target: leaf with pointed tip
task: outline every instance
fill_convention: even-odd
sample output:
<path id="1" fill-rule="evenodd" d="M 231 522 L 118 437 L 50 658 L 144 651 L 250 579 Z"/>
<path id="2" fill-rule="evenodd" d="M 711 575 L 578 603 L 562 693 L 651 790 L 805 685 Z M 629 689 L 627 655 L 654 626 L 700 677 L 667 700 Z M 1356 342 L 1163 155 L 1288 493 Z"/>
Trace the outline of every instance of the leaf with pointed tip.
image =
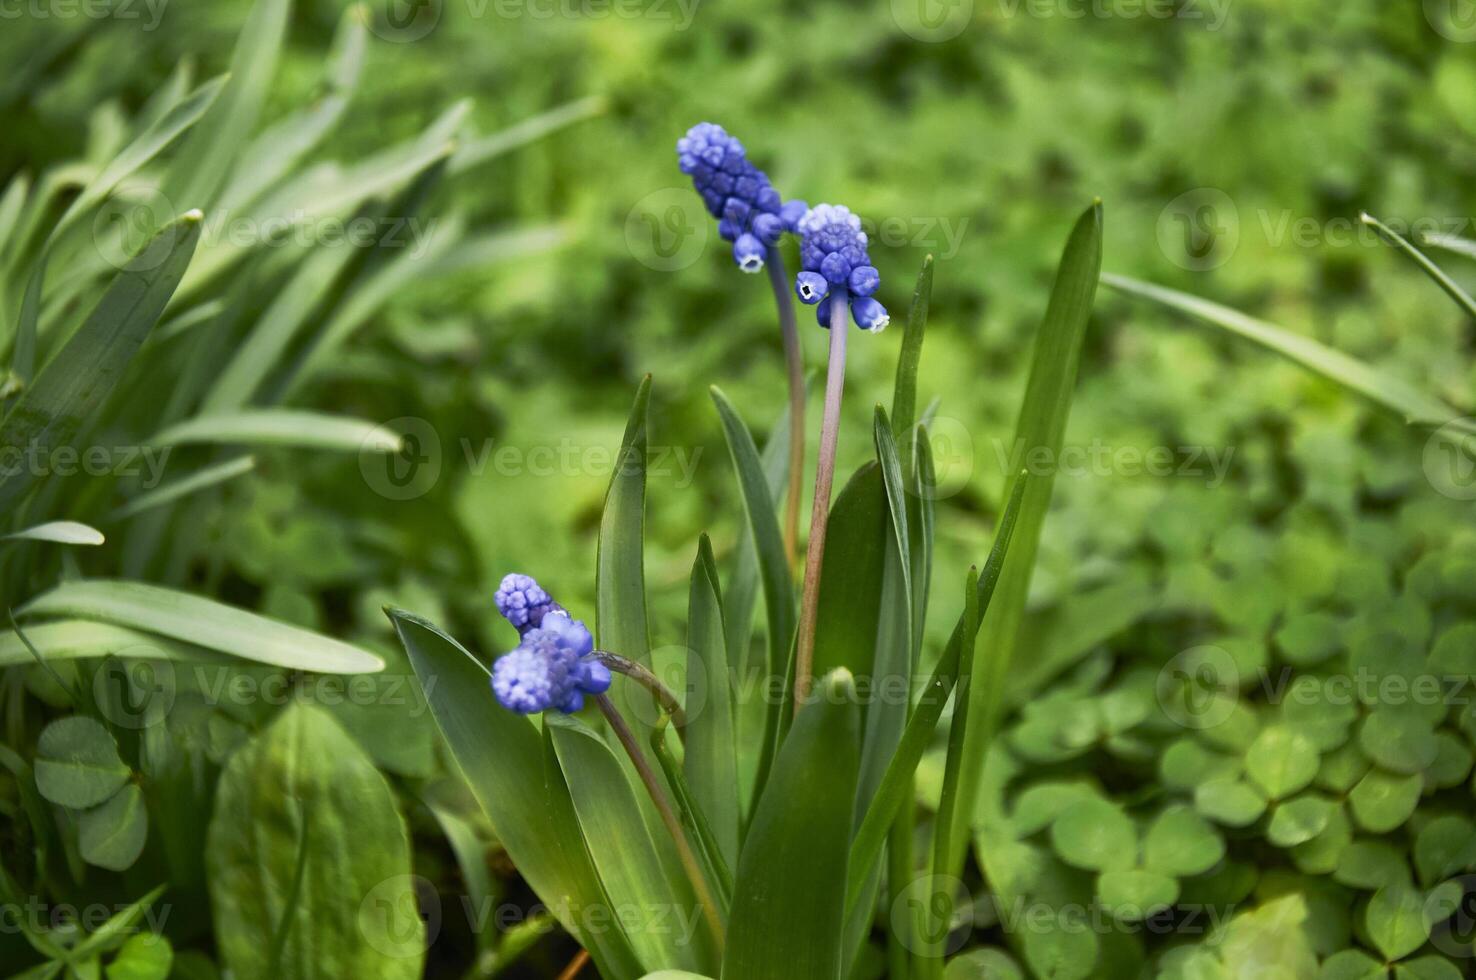
<path id="1" fill-rule="evenodd" d="M 148 442 L 156 447 L 195 444 L 231 444 L 281 447 L 349 452 L 374 452 L 394 454 L 402 451 L 403 443 L 399 435 L 385 426 L 354 418 L 291 409 L 261 409 L 197 416 L 171 426 L 155 434 Z"/>
<path id="2" fill-rule="evenodd" d="M 38 525 L 0 537 L 0 540 L 26 540 L 85 546 L 99 546 L 105 543 L 104 534 L 92 527 L 75 521 L 56 521 Z"/>
<path id="3" fill-rule="evenodd" d="M 499 132 L 468 140 L 456 151 L 451 161 L 451 174 L 459 174 L 488 162 L 511 151 L 533 143 L 568 126 L 603 114 L 608 108 L 608 100 L 601 96 L 590 96 L 563 104 L 515 124 Z"/>
<path id="4" fill-rule="evenodd" d="M 378 672 L 385 666 L 378 656 L 344 642 L 203 597 L 137 582 L 92 579 L 67 581 L 27 603 L 20 611 L 23 616 L 77 617 L 138 630 L 264 664 L 322 673 L 362 674 Z"/>
<path id="5" fill-rule="evenodd" d="M 1371 215 L 1364 213 L 1360 216 L 1363 223 L 1371 227 L 1382 237 L 1405 255 L 1470 316 L 1476 317 L 1476 301 L 1420 250 L 1402 236 Z"/>
<path id="6" fill-rule="evenodd" d="M 707 534 L 702 534 L 690 579 L 687 641 L 693 663 L 689 668 L 688 717 L 683 768 L 695 802 L 705 815 L 725 862 L 730 868 L 737 863 L 741 814 L 731 667 L 725 643 L 724 612 L 716 565 Z"/>
<path id="7" fill-rule="evenodd" d="M 590 952 L 602 976 L 637 977 L 642 971 L 628 940 L 619 930 L 589 926 L 583 910 L 611 907 L 578 829 L 573 802 L 552 750 L 531 720 L 504 709 L 492 695 L 489 671 L 453 639 L 428 622 L 400 609 L 387 612 L 407 653 L 440 730 L 459 769 L 522 877 L 563 925 Z"/>
<path id="8" fill-rule="evenodd" d="M 254 456 L 246 455 L 208 466 L 188 475 L 141 494 L 116 509 L 110 516 L 114 521 L 124 521 L 159 507 L 166 506 L 197 492 L 215 487 L 252 471 L 255 467 Z"/>
<path id="9" fill-rule="evenodd" d="M 111 282 L 94 311 L 25 388 L 0 425 L 0 457 L 18 451 L 49 453 L 69 444 L 121 380 L 124 371 L 165 308 L 189 264 L 200 235 L 202 215 L 192 212 L 164 229 Z M 0 480 L 0 512 L 9 512 L 41 477 L 34 467 L 12 467 Z"/>
<path id="10" fill-rule="evenodd" d="M 1083 344 L 1099 278 L 1102 250 L 1102 208 L 1098 200 L 1079 217 L 1066 243 L 1044 319 L 1037 334 L 1032 365 L 1016 428 L 1016 443 L 1027 456 L 1042 447 L 1055 458 L 1060 454 Z M 1043 527 L 1051 501 L 1053 479 L 1050 474 L 1036 480 L 1017 470 L 1006 483 L 1007 489 L 1026 484 L 1012 546 L 1000 576 L 996 599 L 983 608 L 981 630 L 983 655 L 976 658 L 968 689 L 971 706 L 961 762 L 959 795 L 962 805 L 958 833 L 971 828 L 985 752 L 998 724 Z M 950 848 L 950 854 L 963 852 L 958 848 Z M 946 873 L 957 874 L 956 866 Z"/>
<path id="11" fill-rule="evenodd" d="M 45 279 L 53 245 L 75 221 L 102 202 L 124 180 L 155 157 L 195 124 L 216 100 L 227 80 L 222 76 L 203 85 L 187 98 L 170 108 L 113 159 L 82 189 L 52 230 L 32 271 L 24 293 L 14 345 L 13 372 L 22 380 L 29 381 L 34 371 L 34 362 Z"/>
<path id="12" fill-rule="evenodd" d="M 1409 424 L 1438 428 L 1457 419 L 1460 413 L 1412 384 L 1313 340 L 1267 322 L 1255 319 L 1227 307 L 1185 293 L 1118 275 L 1102 274 L 1102 282 L 1115 289 L 1152 300 L 1252 341 L 1400 415 Z M 1476 431 L 1475 425 L 1464 431 Z"/>
<path id="13" fill-rule="evenodd" d="M 668 875 L 666 869 L 680 867 L 673 842 L 663 827 L 654 835 L 643 822 L 641 802 L 620 760 L 604 739 L 575 717 L 547 712 L 543 721 L 570 791 L 578 821 L 596 871 L 614 908 L 622 910 L 622 927 L 645 969 L 675 968 L 692 969 L 703 967 L 714 955 L 701 928 L 689 938 L 671 927 L 671 910 L 695 910 L 699 906 L 684 875 Z"/>
<path id="14" fill-rule="evenodd" d="M 934 265 L 933 257 L 930 253 L 925 258 L 918 276 L 898 359 L 895 379 L 892 412 L 895 442 L 905 447 L 915 422 L 917 378 L 932 289 Z"/>
<path id="15" fill-rule="evenodd" d="M 649 666 L 649 632 L 645 592 L 643 543 L 647 468 L 648 412 L 651 378 L 647 374 L 638 387 L 604 503 L 599 530 L 596 561 L 596 647 Z M 644 752 L 651 727 L 649 720 L 656 717 L 649 696 L 634 685 L 618 684 L 612 688 L 610 698 L 633 727 Z M 635 710 L 631 710 L 635 698 L 647 699 Z"/>
<path id="16" fill-rule="evenodd" d="M 880 856 L 889 826 L 910 790 L 912 778 L 924 753 L 931 743 L 939 720 L 957 681 L 963 643 L 973 641 L 964 635 L 971 618 L 967 609 L 958 621 L 918 702 L 914 705 L 901 741 L 889 762 L 881 783 L 863 817 L 853 842 L 847 891 L 847 907 L 853 909 Z M 1013 537 L 1029 479 L 1017 482 L 999 525 L 991 552 L 980 575 L 976 592 L 980 618 L 987 611 Z M 960 812 L 968 812 L 966 803 Z"/>

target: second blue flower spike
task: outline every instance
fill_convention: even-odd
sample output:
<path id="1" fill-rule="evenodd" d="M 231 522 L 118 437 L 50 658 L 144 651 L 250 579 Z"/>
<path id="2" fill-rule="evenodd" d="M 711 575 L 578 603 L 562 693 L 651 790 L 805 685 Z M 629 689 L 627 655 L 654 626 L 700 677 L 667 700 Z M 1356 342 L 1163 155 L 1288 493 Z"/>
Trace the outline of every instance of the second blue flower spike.
<path id="1" fill-rule="evenodd" d="M 718 219 L 720 236 L 732 243 L 735 263 L 745 272 L 755 273 L 764 268 L 766 250 L 777 244 L 785 231 L 794 231 L 807 206 L 801 201 L 783 202 L 766 175 L 748 160 L 742 143 L 717 124 L 702 122 L 692 127 L 677 143 L 680 170 L 691 177 L 710 214 Z"/>
<path id="2" fill-rule="evenodd" d="M 811 305 L 819 304 L 817 319 L 822 326 L 830 327 L 830 304 L 823 302 L 836 288 L 849 298 L 852 317 L 861 329 L 878 333 L 889 324 L 889 316 L 882 304 L 872 297 L 880 285 L 880 278 L 869 257 L 867 235 L 861 229 L 860 219 L 844 206 L 820 204 L 806 213 L 796 224 L 801 238 L 801 272 L 796 276 L 795 291 L 802 302 Z"/>

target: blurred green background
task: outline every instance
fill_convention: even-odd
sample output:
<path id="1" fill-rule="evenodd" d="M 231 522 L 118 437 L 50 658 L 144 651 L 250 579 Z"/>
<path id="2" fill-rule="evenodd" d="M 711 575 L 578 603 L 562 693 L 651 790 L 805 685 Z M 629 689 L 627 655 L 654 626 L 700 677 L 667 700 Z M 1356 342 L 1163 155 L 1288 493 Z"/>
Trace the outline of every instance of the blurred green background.
<path id="1" fill-rule="evenodd" d="M 786 196 L 846 204 L 869 221 L 884 301 L 900 321 L 924 255 L 938 261 L 919 391 L 940 400 L 934 434 L 942 482 L 935 581 L 951 582 L 987 551 L 1033 338 L 1070 222 L 1095 196 L 1105 203 L 1105 269 L 1211 297 L 1378 364 L 1468 411 L 1473 410 L 1472 325 L 1421 273 L 1357 224 L 1364 208 L 1394 225 L 1476 237 L 1476 34 L 1461 0 L 1327 5 L 1256 0 L 951 0 L 779 2 L 536 0 L 385 0 L 355 104 L 322 156 L 350 162 L 421 131 L 452 102 L 470 98 L 472 128 L 486 134 L 578 99 L 587 118 L 443 183 L 422 220 L 546 231 L 543 246 L 399 288 L 293 403 L 385 422 L 418 435 L 414 453 L 431 473 L 410 497 L 385 489 L 381 459 L 270 452 L 213 507 L 191 511 L 193 543 L 209 542 L 210 562 L 154 574 L 398 655 L 379 607 L 389 601 L 427 614 L 492 654 L 512 645 L 489 600 L 504 572 L 531 572 L 573 609 L 592 609 L 595 535 L 611 457 L 639 377 L 655 375 L 646 570 L 656 645 L 679 643 L 696 534 L 710 531 L 722 561 L 731 555 L 742 520 L 708 385 L 728 391 L 762 439 L 782 410 L 784 366 L 767 284 L 739 273 L 676 166 L 673 142 L 699 119 L 726 125 Z M 1058 478 L 1031 599 L 1037 651 L 1012 697 L 1023 704 L 1091 654 L 1158 665 L 1179 650 L 1229 637 L 1259 644 L 1241 668 L 1265 665 L 1270 632 L 1294 612 L 1417 587 L 1419 562 L 1470 546 L 1469 489 L 1430 463 L 1423 434 L 1267 353 L 1103 289 L 1090 330 L 1066 442 L 1096 461 Z M 87 154 L 113 103 L 132 115 L 186 57 L 204 78 L 224 69 L 250 3 L 238 1 L 139 3 L 136 19 L 10 17 L 0 26 L 0 181 Z M 871 405 L 889 397 L 900 330 L 852 339 L 841 447 L 843 473 L 871 456 Z M 302 0 L 264 120 L 313 99 L 342 4 Z M 410 779 L 433 772 L 431 731 L 415 735 L 344 717 L 384 770 Z M 935 589 L 928 632 L 937 640 L 957 613 L 953 589 Z M 1122 788 L 1151 786 L 1154 766 L 1127 753 Z M 823 364 L 825 336 L 801 310 L 807 363 Z M 1143 458 L 1166 449 L 1173 472 L 1145 473 Z M 1471 268 L 1448 256 L 1451 273 L 1470 282 Z"/>
<path id="2" fill-rule="evenodd" d="M 705 387 L 720 383 L 764 431 L 780 406 L 783 363 L 766 284 L 737 273 L 676 168 L 672 143 L 694 120 L 718 120 L 739 136 L 786 196 L 845 203 L 872 223 L 885 302 L 900 316 L 925 253 L 939 260 L 921 391 L 940 396 L 948 497 L 940 529 L 941 569 L 958 568 L 986 542 L 1032 337 L 1069 220 L 1095 195 L 1106 202 L 1106 268 L 1212 296 L 1394 368 L 1461 405 L 1470 403 L 1469 331 L 1442 295 L 1355 224 L 1363 207 L 1390 221 L 1428 220 L 1459 234 L 1471 209 L 1476 45 L 1440 4 L 1291 4 L 1238 0 L 1173 7 L 1004 0 L 778 3 L 436 0 L 375 10 L 376 38 L 359 95 L 327 155 L 349 161 L 420 130 L 453 100 L 472 98 L 475 128 L 490 132 L 574 98 L 602 97 L 605 112 L 454 180 L 428 221 L 461 212 L 480 225 L 558 224 L 563 248 L 401 290 L 307 400 L 380 420 L 426 418 L 441 441 L 441 478 L 414 501 L 387 501 L 353 478 L 354 460 L 291 461 L 293 472 L 255 478 L 224 534 L 240 576 L 296 618 L 321 621 L 339 606 L 320 597 L 416 589 L 483 623 L 489 586 L 508 568 L 532 570 L 569 597 L 591 595 L 594 520 L 608 472 L 576 462 L 545 478 L 479 456 L 488 444 L 520 450 L 613 447 L 636 379 L 655 374 L 655 442 L 699 454 L 691 482 L 676 464 L 653 484 L 648 576 L 669 637 L 696 531 L 710 528 L 723 550 L 736 534 L 729 470 Z M 1114 447 L 1205 446 L 1232 453 L 1228 480 L 1211 493 L 1206 479 L 1105 472 L 1061 481 L 1037 590 L 1045 597 L 1068 592 L 1141 555 L 1163 506 L 1213 514 L 1209 526 L 1269 520 L 1308 496 L 1343 510 L 1363 491 L 1419 478 L 1416 441 L 1323 383 L 1157 311 L 1103 294 L 1091 333 L 1068 443 Z M 204 74 L 223 69 L 248 3 L 166 4 L 153 32 L 149 16 L 102 23 L 24 86 L 22 69 L 7 90 L 0 175 L 81 153 L 100 100 L 136 108 L 181 58 L 196 57 Z M 267 120 L 312 96 L 341 5 L 298 3 Z M 898 332 L 853 343 L 842 459 L 862 460 L 870 406 L 888 391 Z M 1174 209 L 1211 193 L 1212 217 L 1187 230 Z M 1222 233 L 1207 257 L 1192 254 L 1202 225 Z M 823 334 L 803 330 L 809 365 L 823 361 Z"/>

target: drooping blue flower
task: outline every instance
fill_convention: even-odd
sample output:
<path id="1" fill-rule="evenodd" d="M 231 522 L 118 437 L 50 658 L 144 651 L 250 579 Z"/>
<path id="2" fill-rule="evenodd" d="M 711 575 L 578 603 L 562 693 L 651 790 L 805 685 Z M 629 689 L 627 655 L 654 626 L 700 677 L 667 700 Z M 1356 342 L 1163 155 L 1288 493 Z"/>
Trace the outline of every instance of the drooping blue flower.
<path id="1" fill-rule="evenodd" d="M 794 231 L 797 222 L 807 209 L 801 200 L 784 203 L 764 172 L 756 168 L 747 158 L 743 145 L 719 125 L 703 122 L 694 126 L 676 143 L 680 169 L 690 176 L 709 213 L 718 220 L 719 233 L 723 239 L 734 244 L 734 261 L 744 272 L 757 272 L 763 268 L 766 248 L 777 245 L 784 231 Z"/>
<path id="2" fill-rule="evenodd" d="M 603 694 L 611 685 L 611 673 L 594 655 L 593 637 L 583 622 L 575 620 L 528 576 L 508 575 L 498 593 L 498 609 L 515 624 L 537 618 L 536 624 L 520 628 L 522 638 L 519 646 L 494 662 L 491 683 L 496 698 L 508 709 L 526 714 L 555 709 L 570 713 L 581 709 L 585 694 Z"/>
<path id="3" fill-rule="evenodd" d="M 494 597 L 497 610 L 522 634 L 540 625 L 546 614 L 563 610 L 531 576 L 515 573 L 504 576 Z"/>
<path id="4" fill-rule="evenodd" d="M 796 276 L 795 291 L 803 303 L 819 305 L 817 320 L 821 326 L 830 327 L 830 303 L 826 302 L 832 290 L 838 288 L 849 297 L 852 316 L 859 327 L 870 332 L 879 332 L 889 324 L 889 316 L 881 303 L 871 297 L 880 286 L 880 278 L 869 257 L 867 236 L 861 228 L 860 219 L 843 206 L 820 204 L 806 212 L 795 225 L 801 237 L 801 272 Z"/>

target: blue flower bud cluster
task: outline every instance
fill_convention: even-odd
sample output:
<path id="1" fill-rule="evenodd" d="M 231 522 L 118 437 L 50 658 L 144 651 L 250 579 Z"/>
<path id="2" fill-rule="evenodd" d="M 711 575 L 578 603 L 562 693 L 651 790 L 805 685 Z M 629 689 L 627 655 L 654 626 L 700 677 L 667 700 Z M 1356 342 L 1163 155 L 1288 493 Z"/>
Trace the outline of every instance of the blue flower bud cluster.
<path id="1" fill-rule="evenodd" d="M 600 695 L 609 689 L 612 680 L 610 670 L 594 656 L 593 636 L 582 621 L 574 620 L 530 576 L 511 574 L 504 578 L 494 600 L 500 613 L 519 630 L 522 639 L 518 647 L 495 662 L 490 685 L 502 706 L 525 715 L 554 709 L 569 713 L 582 709 L 585 695 Z"/>
<path id="2" fill-rule="evenodd" d="M 719 233 L 723 239 L 733 243 L 733 258 L 743 272 L 756 273 L 763 268 L 767 248 L 778 244 L 784 232 L 793 232 L 808 206 L 802 201 L 784 202 L 765 174 L 748 160 L 742 143 L 717 124 L 702 122 L 692 127 L 676 146 L 680 169 L 691 177 L 709 213 L 719 221 Z"/>
<path id="3" fill-rule="evenodd" d="M 831 304 L 826 301 L 834 289 L 849 297 L 852 317 L 861 329 L 878 333 L 890 323 L 887 311 L 873 296 L 880 284 L 879 274 L 870 261 L 867 235 L 861 229 L 860 219 L 844 206 L 821 204 L 805 213 L 796 226 L 801 237 L 801 272 L 796 275 L 795 291 L 801 302 L 812 305 L 818 304 L 817 318 L 821 326 L 830 328 Z"/>

